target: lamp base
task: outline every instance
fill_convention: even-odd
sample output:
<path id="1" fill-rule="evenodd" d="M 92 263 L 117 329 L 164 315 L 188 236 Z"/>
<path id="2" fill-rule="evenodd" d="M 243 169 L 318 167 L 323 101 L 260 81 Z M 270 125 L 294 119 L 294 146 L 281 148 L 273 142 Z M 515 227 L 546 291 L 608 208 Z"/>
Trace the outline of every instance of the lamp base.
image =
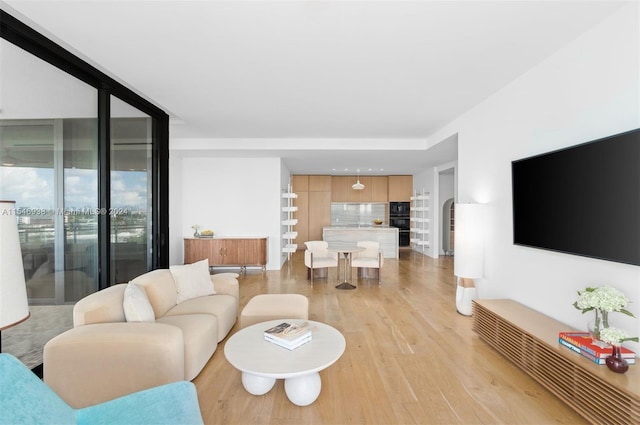
<path id="1" fill-rule="evenodd" d="M 475 286 L 473 279 L 463 278 L 459 278 L 456 291 L 456 304 L 457 312 L 463 315 L 468 316 L 472 316 L 472 300 L 477 299 L 477 289 Z"/>

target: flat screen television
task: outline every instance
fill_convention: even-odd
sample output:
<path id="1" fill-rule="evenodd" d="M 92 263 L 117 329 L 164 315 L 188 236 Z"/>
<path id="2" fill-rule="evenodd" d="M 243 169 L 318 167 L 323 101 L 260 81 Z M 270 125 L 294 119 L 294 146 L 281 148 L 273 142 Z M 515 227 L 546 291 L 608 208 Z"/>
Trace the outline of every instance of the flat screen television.
<path id="1" fill-rule="evenodd" d="M 512 161 L 513 231 L 514 244 L 635 265 L 640 265 L 640 128 L 623 133 L 552 152 Z"/>

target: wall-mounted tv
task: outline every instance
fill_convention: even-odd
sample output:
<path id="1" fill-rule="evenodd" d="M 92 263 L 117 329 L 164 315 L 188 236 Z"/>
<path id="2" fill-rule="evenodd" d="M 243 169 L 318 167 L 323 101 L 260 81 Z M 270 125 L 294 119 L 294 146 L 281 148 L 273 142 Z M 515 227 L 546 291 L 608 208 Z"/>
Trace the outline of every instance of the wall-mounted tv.
<path id="1" fill-rule="evenodd" d="M 623 133 L 556 151 L 518 160 L 512 161 L 513 232 L 514 244 L 635 265 L 640 265 L 640 128 Z"/>

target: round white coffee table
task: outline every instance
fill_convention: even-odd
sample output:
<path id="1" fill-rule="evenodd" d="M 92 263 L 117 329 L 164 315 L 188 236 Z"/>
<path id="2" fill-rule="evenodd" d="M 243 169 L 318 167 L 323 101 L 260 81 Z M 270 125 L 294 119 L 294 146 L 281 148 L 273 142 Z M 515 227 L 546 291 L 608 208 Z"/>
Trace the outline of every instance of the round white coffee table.
<path id="1" fill-rule="evenodd" d="M 230 337 L 224 348 L 225 357 L 234 367 L 242 372 L 242 382 L 245 389 L 253 395 L 264 395 L 274 386 L 276 379 L 285 379 L 285 391 L 290 401 L 299 406 L 305 406 L 314 402 L 320 394 L 321 386 L 321 379 L 318 372 L 328 367 L 337 361 L 344 352 L 346 345 L 344 337 L 337 329 L 323 323 L 307 320 L 312 330 L 312 340 L 293 350 L 286 349 L 264 339 L 264 331 L 283 322 L 301 324 L 306 321 L 298 319 L 279 319 L 253 325 L 239 331 Z"/>

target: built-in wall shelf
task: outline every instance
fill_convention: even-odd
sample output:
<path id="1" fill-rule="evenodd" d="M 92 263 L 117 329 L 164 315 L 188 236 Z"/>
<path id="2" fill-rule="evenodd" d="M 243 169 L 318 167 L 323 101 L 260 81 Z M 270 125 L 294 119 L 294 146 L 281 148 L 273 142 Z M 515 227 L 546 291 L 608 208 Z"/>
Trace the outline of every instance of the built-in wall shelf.
<path id="1" fill-rule="evenodd" d="M 299 234 L 292 229 L 297 224 L 298 220 L 292 216 L 294 212 L 298 211 L 298 207 L 293 205 L 293 200 L 297 198 L 297 194 L 292 191 L 291 183 L 289 184 L 287 189 L 282 194 L 283 203 L 281 210 L 283 215 L 282 226 L 284 227 L 282 235 L 283 242 L 282 249 L 282 253 L 287 254 L 287 258 L 290 259 L 292 253 L 295 253 L 297 249 L 297 244 L 293 243 L 293 242 Z"/>
<path id="2" fill-rule="evenodd" d="M 517 302 L 505 299 L 494 300 L 478 299 L 473 301 L 473 329 L 483 340 L 570 406 L 586 419 L 595 424 L 619 425 L 640 424 L 640 368 L 636 365 L 631 365 L 625 375 L 611 372 L 606 365 L 598 365 L 558 343 L 558 336 L 560 331 L 574 331 L 574 329 Z"/>
<path id="3" fill-rule="evenodd" d="M 413 249 L 424 253 L 430 246 L 430 222 L 429 215 L 430 209 L 429 205 L 430 197 L 429 193 L 424 190 L 420 193 L 416 191 L 412 197 L 411 195 L 411 205 L 410 209 L 411 213 L 410 220 L 410 243 Z"/>
<path id="4" fill-rule="evenodd" d="M 297 244 L 285 244 L 283 247 L 283 253 L 288 253 L 286 254 L 295 253 L 297 250 Z"/>

